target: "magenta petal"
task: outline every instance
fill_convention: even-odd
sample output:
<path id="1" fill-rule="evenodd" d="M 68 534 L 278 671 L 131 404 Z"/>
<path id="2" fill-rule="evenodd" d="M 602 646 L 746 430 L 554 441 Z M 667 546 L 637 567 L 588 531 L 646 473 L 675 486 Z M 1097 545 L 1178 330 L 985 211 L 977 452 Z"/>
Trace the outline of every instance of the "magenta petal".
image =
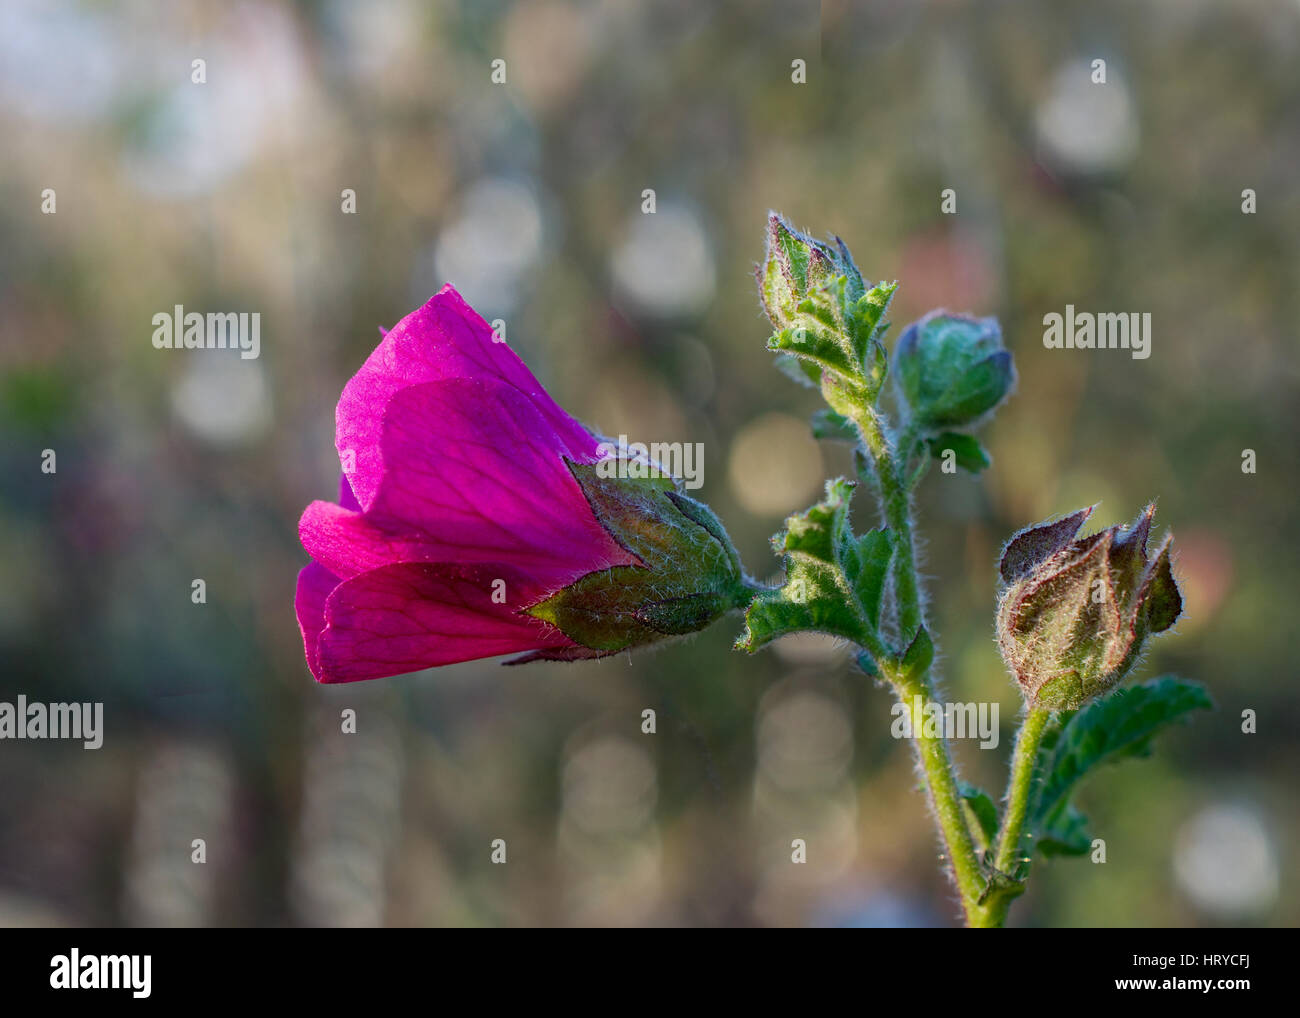
<path id="1" fill-rule="evenodd" d="M 401 320 L 385 337 L 344 389 L 336 413 L 336 442 L 354 492 L 362 507 L 371 508 L 385 471 L 380 445 L 383 414 L 395 394 L 411 385 L 458 378 L 497 379 L 514 389 L 538 411 L 560 443 L 560 450 L 574 459 L 595 457 L 596 439 L 552 400 L 521 360 L 505 343 L 494 342 L 492 328 L 448 284 L 421 308 Z"/>
<path id="2" fill-rule="evenodd" d="M 359 512 L 361 508 L 345 474 L 341 474 L 339 482 L 339 492 L 338 501 L 340 506 L 345 509 Z"/>
<path id="3" fill-rule="evenodd" d="M 411 386 L 391 399 L 381 440 L 385 474 L 370 511 L 363 513 L 317 500 L 306 508 L 299 524 L 299 537 L 308 554 L 344 579 L 389 564 L 407 561 L 481 562 L 508 561 L 535 574 L 540 582 L 560 586 L 589 571 L 637 562 L 596 520 L 580 488 L 555 448 L 556 439 L 537 409 L 515 390 L 497 380 L 461 380 Z"/>
<path id="4" fill-rule="evenodd" d="M 379 526 L 364 514 L 330 503 L 318 500 L 308 505 L 299 521 L 299 539 L 310 556 L 342 580 L 373 569 L 403 561 L 436 561 L 446 556 L 447 543 L 427 539 L 421 534 L 408 532 L 402 533 Z"/>
<path id="5" fill-rule="evenodd" d="M 385 677 L 456 662 L 544 648 L 558 650 L 575 646 L 564 634 L 542 622 L 519 613 L 519 608 L 536 600 L 540 593 L 530 579 L 511 567 L 497 563 L 463 564 L 401 563 L 377 569 L 344 581 L 329 596 L 325 606 L 325 627 L 320 636 L 318 665 L 312 672 L 321 682 L 338 683 Z M 505 581 L 506 604 L 493 603 L 494 580 Z"/>
<path id="6" fill-rule="evenodd" d="M 368 516 L 382 527 L 395 520 L 417 528 L 436 550 L 438 560 L 463 562 L 508 561 L 522 568 L 568 571 L 575 575 L 611 566 L 637 563 L 597 521 L 578 483 L 569 470 L 541 413 L 513 388 L 497 380 L 458 380 L 413 386 L 394 396 L 385 415 L 382 443 L 385 472 Z"/>
<path id="7" fill-rule="evenodd" d="M 325 626 L 324 615 L 327 598 L 340 583 L 341 579 L 316 562 L 311 562 L 299 572 L 295 601 L 295 608 L 300 630 L 303 636 L 305 655 L 312 674 L 319 679 L 320 675 L 318 643 L 320 635 Z"/>

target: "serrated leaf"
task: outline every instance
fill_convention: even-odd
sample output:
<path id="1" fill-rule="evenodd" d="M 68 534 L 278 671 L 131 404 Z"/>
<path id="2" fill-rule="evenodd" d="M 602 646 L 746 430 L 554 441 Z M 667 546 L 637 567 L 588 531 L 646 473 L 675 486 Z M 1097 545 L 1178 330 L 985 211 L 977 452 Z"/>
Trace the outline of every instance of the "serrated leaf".
<path id="1" fill-rule="evenodd" d="M 1063 729 L 1043 770 L 1043 782 L 1037 811 L 1040 816 L 1050 815 L 1069 795 L 1076 783 L 1090 770 L 1099 764 L 1148 754 L 1152 737 L 1161 729 L 1197 709 L 1212 709 L 1213 704 L 1203 686 L 1170 676 L 1165 676 L 1148 682 L 1120 689 L 1079 709 Z"/>
<path id="2" fill-rule="evenodd" d="M 1147 755 L 1152 738 L 1163 728 L 1186 717 L 1193 710 L 1214 708 L 1204 687 L 1168 675 L 1148 682 L 1120 689 L 1073 712 L 1046 747 L 1040 748 L 1039 772 L 1042 776 L 1039 794 L 1033 810 L 1034 824 L 1040 849 L 1045 838 L 1061 845 L 1082 843 L 1083 818 L 1070 804 L 1070 797 L 1081 779 L 1101 764 Z"/>
<path id="3" fill-rule="evenodd" d="M 933 458 L 942 459 L 946 450 L 952 450 L 956 464 L 968 472 L 977 474 L 991 465 L 991 459 L 978 440 L 969 435 L 948 432 L 927 440 L 928 447 Z"/>
<path id="4" fill-rule="evenodd" d="M 850 500 L 856 484 L 842 477 L 827 482 L 825 500 L 787 519 L 785 528 L 773 538 L 773 548 L 785 557 L 786 581 L 779 589 L 758 594 L 746 610 L 746 629 L 736 644 L 737 648 L 752 651 L 784 633 L 802 629 L 819 631 L 859 642 L 865 620 L 874 629 L 890 553 L 889 538 L 885 532 L 873 531 L 859 539 L 853 535 L 849 523 Z"/>
<path id="5" fill-rule="evenodd" d="M 814 439 L 840 441 L 856 444 L 859 439 L 857 428 L 849 418 L 832 410 L 825 408 L 814 412 L 811 421 L 811 428 Z"/>
<path id="6" fill-rule="evenodd" d="M 789 517 L 783 530 L 773 538 L 773 544 L 778 552 L 808 555 L 827 563 L 838 563 L 838 550 L 845 540 L 848 532 L 848 519 L 849 505 L 855 483 L 841 477 L 827 482 L 825 499 L 802 513 Z"/>
<path id="7" fill-rule="evenodd" d="M 855 613 L 848 605 L 844 590 L 840 585 L 838 567 L 810 558 L 791 558 L 786 581 L 778 590 L 759 594 L 750 603 L 745 614 L 745 630 L 735 644 L 737 649 L 753 652 L 772 640 L 788 633 L 803 630 L 812 630 L 856 641 L 860 624 Z"/>
<path id="8" fill-rule="evenodd" d="M 958 781 L 958 790 L 969 813 L 976 823 L 976 830 L 983 835 L 981 851 L 992 845 L 997 835 L 999 824 L 998 811 L 991 797 L 981 789 L 964 781 Z"/>

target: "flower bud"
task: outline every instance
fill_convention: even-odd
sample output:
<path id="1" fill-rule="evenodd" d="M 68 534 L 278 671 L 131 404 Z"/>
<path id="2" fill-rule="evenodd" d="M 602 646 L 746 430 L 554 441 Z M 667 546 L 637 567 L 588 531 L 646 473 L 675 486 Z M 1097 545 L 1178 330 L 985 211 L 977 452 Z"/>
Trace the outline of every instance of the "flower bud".
<path id="1" fill-rule="evenodd" d="M 999 324 L 995 318 L 978 319 L 935 310 L 909 326 L 900 337 L 894 356 L 894 373 L 899 391 L 906 403 L 913 421 L 926 433 L 973 428 L 1009 395 L 1017 381 L 1011 353 L 1003 347 Z"/>
<path id="2" fill-rule="evenodd" d="M 883 317 L 898 284 L 879 282 L 869 289 L 843 241 L 836 237 L 828 244 L 794 230 L 779 214 L 770 213 L 765 261 L 755 269 L 761 300 L 777 332 L 767 340 L 768 349 L 778 354 L 777 365 L 794 380 L 820 388 L 833 409 L 843 414 L 875 403 L 887 372 L 888 360 L 880 339 L 888 325 Z"/>
<path id="3" fill-rule="evenodd" d="M 763 306 L 777 330 L 797 327 L 802 324 L 799 306 L 810 294 L 814 294 L 828 283 L 842 276 L 847 278 L 848 299 L 856 301 L 865 293 L 864 281 L 843 241 L 835 236 L 834 247 L 797 231 L 776 212 L 769 213 L 766 254 L 763 264 L 757 267 L 756 274 Z"/>
<path id="4" fill-rule="evenodd" d="M 1171 569 L 1171 536 L 1167 534 L 1154 555 L 1148 557 L 1147 542 L 1155 506 L 1150 504 L 1129 527 L 1115 526 L 1081 539 L 1075 536 L 1096 507 L 1082 509 L 1055 522 L 1035 525 L 1018 533 L 1005 548 L 999 568 L 1006 585 L 1000 597 L 997 620 L 999 648 L 1030 706 L 1071 710 L 1114 687 L 1132 669 L 1148 636 L 1168 630 L 1182 613 L 1182 599 Z"/>

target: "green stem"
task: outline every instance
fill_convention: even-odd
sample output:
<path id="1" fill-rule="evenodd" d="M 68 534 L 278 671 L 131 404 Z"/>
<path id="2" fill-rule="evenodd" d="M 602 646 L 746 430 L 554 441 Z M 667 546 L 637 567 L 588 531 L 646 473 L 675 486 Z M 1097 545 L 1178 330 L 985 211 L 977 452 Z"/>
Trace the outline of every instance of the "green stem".
<path id="1" fill-rule="evenodd" d="M 1024 825 L 1032 799 L 1034 770 L 1039 748 L 1050 714 L 1049 710 L 1042 708 L 1030 708 L 1018 734 L 1014 752 L 1006 799 L 1006 806 L 999 834 L 994 864 L 1002 873 L 1013 874 L 1020 861 L 1020 844 Z"/>
<path id="2" fill-rule="evenodd" d="M 1024 890 L 1023 878 L 1015 878 L 1022 860 L 1021 846 L 1025 823 L 1034 798 L 1034 775 L 1038 752 L 1051 712 L 1041 708 L 1030 708 L 1017 736 L 1006 797 L 1006 803 L 994 853 L 995 881 L 977 910 L 977 921 L 971 924 L 984 927 L 1003 927 L 1010 905 Z"/>
<path id="3" fill-rule="evenodd" d="M 925 736 L 925 706 L 934 701 L 928 672 L 908 677 L 898 667 L 887 672 L 900 698 L 911 714 L 913 737 L 917 744 L 917 751 L 925 776 L 927 789 L 945 846 L 948 860 L 961 897 L 967 925 L 980 925 L 981 910 L 979 904 L 986 882 L 966 819 L 955 771 L 946 740 L 941 736 Z"/>
<path id="4" fill-rule="evenodd" d="M 968 924 L 977 926 L 980 915 L 979 902 L 986 884 L 964 810 L 953 763 L 944 737 L 925 737 L 925 707 L 935 700 L 929 671 L 907 676 L 897 665 L 884 670 L 904 704 L 912 713 L 912 730 L 932 807 L 945 845 L 948 862 L 959 891 Z M 906 456 L 917 436 L 908 428 L 896 456 L 881 419 L 871 407 L 855 408 L 854 419 L 878 479 L 886 523 L 895 538 L 892 571 L 900 645 L 907 647 L 924 621 L 916 569 L 908 487 L 904 476 Z"/>
<path id="5" fill-rule="evenodd" d="M 904 464 L 895 458 L 882 421 L 871 408 L 864 408 L 854 414 L 854 419 L 873 464 L 881 489 L 881 497 L 886 523 L 894 537 L 892 572 L 898 619 L 900 646 L 907 647 L 924 620 L 915 563 L 914 541 L 910 515 L 909 491 L 903 474 Z M 899 449 L 904 456 L 916 436 L 909 428 Z"/>
<path id="6" fill-rule="evenodd" d="M 908 675 L 896 657 L 877 661 L 912 716 L 912 730 L 929 797 L 946 850 L 947 860 L 960 894 L 967 926 L 1001 925 L 1001 920 L 986 904 L 992 891 L 971 834 L 947 741 L 941 736 L 925 737 L 925 707 L 936 700 L 929 669 Z M 893 537 L 892 579 L 896 623 L 901 648 L 908 647 L 925 621 L 918 577 L 911 515 L 908 459 L 919 435 L 910 425 L 904 429 L 899 446 L 893 448 L 884 422 L 872 407 L 849 397 L 824 384 L 823 391 L 834 410 L 851 415 L 862 439 L 862 448 L 872 463 L 886 524 Z"/>

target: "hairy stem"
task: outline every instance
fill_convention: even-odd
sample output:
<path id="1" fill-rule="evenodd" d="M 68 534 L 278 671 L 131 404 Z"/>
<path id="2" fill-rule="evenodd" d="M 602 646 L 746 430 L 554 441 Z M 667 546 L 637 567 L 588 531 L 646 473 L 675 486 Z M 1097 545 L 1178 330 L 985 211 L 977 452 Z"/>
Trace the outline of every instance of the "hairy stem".
<path id="1" fill-rule="evenodd" d="M 978 904 L 972 926 L 1000 927 L 1004 925 L 1010 905 L 1024 890 L 1023 878 L 1016 878 L 1022 858 L 1020 849 L 1026 819 L 1034 799 L 1033 779 L 1039 748 L 1051 711 L 1040 708 L 1030 708 L 1017 736 L 1006 797 L 1006 803 L 994 853 L 994 879 L 983 901 Z"/>
<path id="2" fill-rule="evenodd" d="M 872 461 L 880 487 L 880 496 L 886 523 L 894 537 L 892 576 L 901 646 L 907 646 L 924 620 L 916 569 L 913 532 L 910 510 L 909 489 L 904 474 L 906 453 L 915 436 L 908 430 L 896 458 L 881 418 L 869 407 L 853 415 L 864 445 Z"/>
<path id="3" fill-rule="evenodd" d="M 1033 776 L 1039 748 L 1050 714 L 1049 710 L 1042 708 L 1030 708 L 1017 736 L 1006 798 L 1006 805 L 999 834 L 994 864 L 998 870 L 1009 875 L 1013 873 L 1020 859 L 1020 844 L 1026 817 L 1033 798 Z"/>
<path id="4" fill-rule="evenodd" d="M 910 677 L 895 667 L 887 673 L 901 700 L 910 712 L 913 737 L 917 744 L 917 753 L 925 776 L 927 789 L 946 849 L 947 858 L 960 894 L 968 926 L 979 925 L 980 912 L 979 903 L 986 883 L 966 819 L 955 771 L 946 740 L 941 736 L 925 736 L 925 707 L 934 700 L 928 673 Z"/>
<path id="5" fill-rule="evenodd" d="M 980 915 L 980 903 L 986 884 L 962 804 L 957 778 L 946 740 L 940 736 L 925 736 L 925 707 L 936 700 L 929 670 L 910 676 L 895 664 L 884 671 L 900 698 L 912 713 L 912 730 L 929 797 L 946 849 L 947 859 L 959 891 L 968 924 L 977 926 Z M 879 492 L 885 520 L 894 538 L 892 573 L 899 640 L 904 648 L 910 644 L 924 620 L 916 568 L 908 484 L 905 476 L 906 458 L 917 437 L 909 428 L 897 450 L 892 448 L 882 419 L 871 408 L 863 407 L 853 414 L 865 450 L 871 459 L 880 488 Z"/>

